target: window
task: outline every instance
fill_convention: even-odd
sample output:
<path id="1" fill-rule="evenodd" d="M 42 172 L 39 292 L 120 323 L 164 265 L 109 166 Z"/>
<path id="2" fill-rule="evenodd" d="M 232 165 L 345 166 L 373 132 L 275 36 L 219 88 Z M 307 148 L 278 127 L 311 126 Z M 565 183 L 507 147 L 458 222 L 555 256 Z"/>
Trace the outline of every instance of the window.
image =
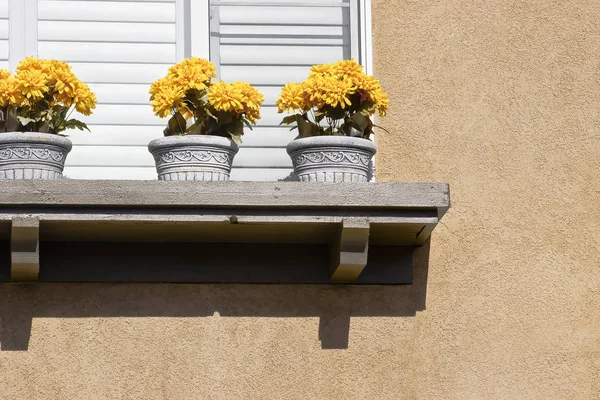
<path id="1" fill-rule="evenodd" d="M 149 141 L 161 135 L 165 122 L 152 115 L 147 93 L 150 83 L 166 73 L 169 66 L 191 55 L 210 58 L 217 66 L 219 78 L 229 81 L 244 80 L 258 86 L 266 98 L 262 119 L 255 130 L 244 135 L 242 148 L 235 159 L 232 180 L 275 180 L 287 178 L 291 171 L 291 162 L 284 147 L 295 135 L 286 128 L 278 127 L 281 116 L 277 114 L 274 104 L 282 85 L 291 80 L 304 80 L 310 65 L 352 57 L 361 61 L 369 71 L 369 0 L 184 0 L 0 0 L 0 66 L 14 68 L 23 57 L 31 55 L 64 60 L 71 64 L 75 73 L 96 92 L 99 102 L 94 115 L 84 118 L 93 132 L 70 132 L 74 147 L 67 161 L 66 177 L 83 179 L 155 179 L 154 161 L 145 147 Z"/>

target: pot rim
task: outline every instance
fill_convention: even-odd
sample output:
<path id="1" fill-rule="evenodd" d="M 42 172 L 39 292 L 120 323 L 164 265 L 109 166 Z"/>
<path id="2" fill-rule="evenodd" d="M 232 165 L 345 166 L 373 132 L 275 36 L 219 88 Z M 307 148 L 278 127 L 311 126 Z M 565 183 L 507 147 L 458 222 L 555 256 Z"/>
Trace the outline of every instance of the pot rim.
<path id="1" fill-rule="evenodd" d="M 350 148 L 356 148 L 370 152 L 375 155 L 376 151 L 376 144 L 371 140 L 362 138 L 338 135 L 340 136 L 315 136 L 303 138 L 299 138 L 292 141 L 287 145 L 286 149 L 289 155 L 300 150 L 305 150 L 311 148 L 329 147 Z"/>
<path id="2" fill-rule="evenodd" d="M 64 149 L 68 152 L 72 149 L 72 142 L 67 137 L 56 134 L 35 132 L 0 132 L 0 145 L 34 144 L 50 145 L 60 147 Z"/>
<path id="3" fill-rule="evenodd" d="M 164 137 L 154 139 L 148 143 L 148 150 L 152 152 L 166 148 L 177 147 L 188 145 L 195 145 L 204 146 L 208 145 L 231 150 L 237 153 L 240 147 L 230 139 L 225 137 L 208 135 L 176 135 L 172 136 Z"/>

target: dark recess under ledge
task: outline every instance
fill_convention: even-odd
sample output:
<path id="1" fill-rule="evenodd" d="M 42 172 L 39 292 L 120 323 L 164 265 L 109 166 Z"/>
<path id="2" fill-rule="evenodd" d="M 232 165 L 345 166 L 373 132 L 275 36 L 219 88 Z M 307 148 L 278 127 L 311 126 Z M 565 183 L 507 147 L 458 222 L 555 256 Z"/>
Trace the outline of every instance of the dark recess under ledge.
<path id="1" fill-rule="evenodd" d="M 296 182 L 184 182 L 63 180 L 59 181 L 0 181 L 0 280 L 66 281 L 299 283 L 411 284 L 414 249 L 425 242 L 450 205 L 448 184 L 430 183 L 317 184 Z"/>

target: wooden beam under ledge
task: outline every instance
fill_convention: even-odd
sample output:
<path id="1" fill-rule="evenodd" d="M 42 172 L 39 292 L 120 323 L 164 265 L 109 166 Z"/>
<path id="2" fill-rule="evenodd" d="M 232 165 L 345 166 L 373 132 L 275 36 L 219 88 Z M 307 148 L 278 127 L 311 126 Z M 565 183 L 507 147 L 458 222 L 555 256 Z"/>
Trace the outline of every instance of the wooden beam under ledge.
<path id="1" fill-rule="evenodd" d="M 11 234 L 11 280 L 16 281 L 36 281 L 38 278 L 40 265 L 39 262 L 39 219 L 35 217 L 30 217 L 16 216 L 12 219 Z"/>

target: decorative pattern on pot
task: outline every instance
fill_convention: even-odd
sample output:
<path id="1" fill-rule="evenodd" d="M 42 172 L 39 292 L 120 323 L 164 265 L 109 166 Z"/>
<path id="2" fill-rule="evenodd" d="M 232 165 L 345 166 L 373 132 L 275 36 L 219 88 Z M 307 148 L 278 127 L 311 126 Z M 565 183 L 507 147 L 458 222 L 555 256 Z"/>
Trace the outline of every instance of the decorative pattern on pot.
<path id="1" fill-rule="evenodd" d="M 342 136 L 318 136 L 293 140 L 287 147 L 287 151 L 292 160 L 294 170 L 300 181 L 321 182 L 368 182 L 371 175 L 371 160 L 376 151 L 375 143 L 365 139 Z"/>
<path id="2" fill-rule="evenodd" d="M 72 147 L 71 143 L 67 138 L 56 135 L 50 135 L 45 133 L 25 132 L 0 133 L 0 179 L 45 179 L 54 180 L 62 178 L 65 160 Z"/>
<path id="3" fill-rule="evenodd" d="M 238 146 L 229 139 L 222 137 L 202 135 L 189 135 L 187 136 L 172 136 L 153 140 L 148 147 L 154 158 L 156 165 L 159 180 L 189 180 L 212 181 L 224 181 L 229 180 L 233 159 L 238 150 Z"/>

